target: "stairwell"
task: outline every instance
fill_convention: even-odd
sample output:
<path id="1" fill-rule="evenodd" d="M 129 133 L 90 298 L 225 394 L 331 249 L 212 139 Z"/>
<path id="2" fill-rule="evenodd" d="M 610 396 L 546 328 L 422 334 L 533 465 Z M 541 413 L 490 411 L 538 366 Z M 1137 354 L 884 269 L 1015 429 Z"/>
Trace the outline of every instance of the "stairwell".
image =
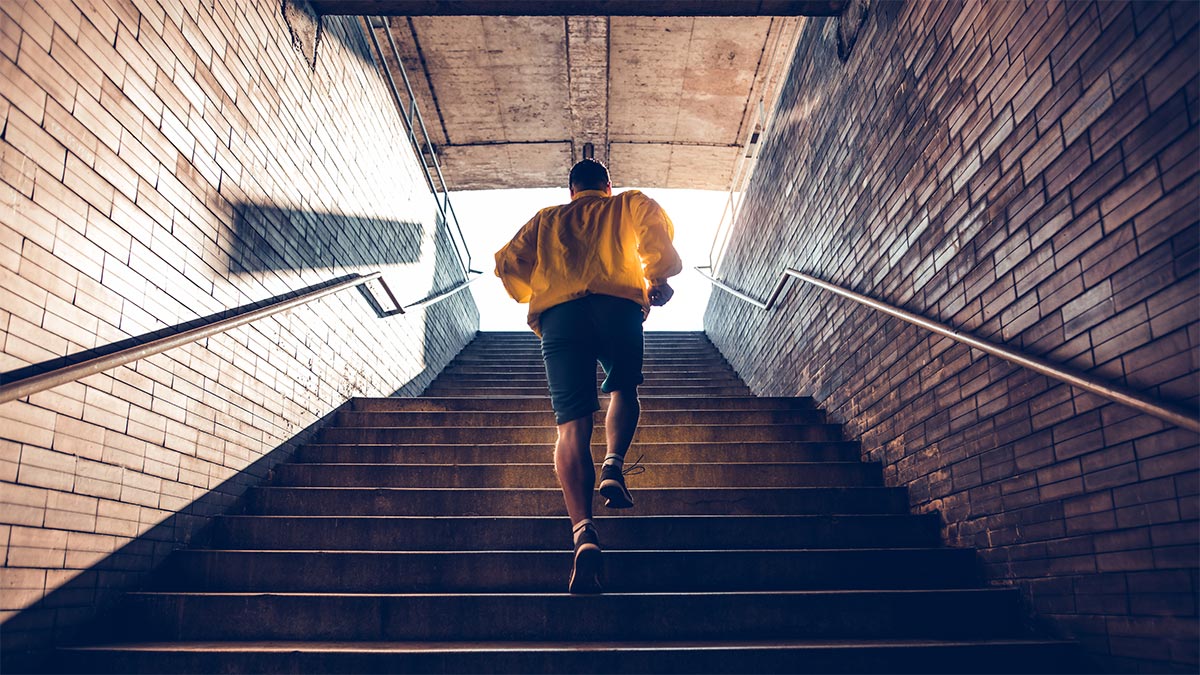
<path id="1" fill-rule="evenodd" d="M 59 668 L 74 672 L 1075 672 L 1081 667 L 1070 643 L 1035 638 L 1026 631 L 1017 590 L 983 586 L 972 550 L 942 548 L 937 514 L 910 514 L 904 489 L 884 487 L 879 465 L 859 462 L 859 448 L 807 398 L 755 398 L 701 333 L 648 333 L 642 419 L 628 461 L 641 457 L 646 472 L 628 477 L 637 505 L 625 513 L 595 507 L 606 567 L 605 595 L 572 597 L 565 592 L 571 566 L 570 529 L 552 465 L 553 423 L 537 339 L 529 333 L 481 333 L 419 398 L 356 399 L 266 485 L 252 489 L 245 512 L 216 519 L 207 547 L 178 551 L 149 589 L 129 594 L 101 640 L 60 651 Z M 602 413 L 598 413 L 593 455 L 603 458 Z"/>

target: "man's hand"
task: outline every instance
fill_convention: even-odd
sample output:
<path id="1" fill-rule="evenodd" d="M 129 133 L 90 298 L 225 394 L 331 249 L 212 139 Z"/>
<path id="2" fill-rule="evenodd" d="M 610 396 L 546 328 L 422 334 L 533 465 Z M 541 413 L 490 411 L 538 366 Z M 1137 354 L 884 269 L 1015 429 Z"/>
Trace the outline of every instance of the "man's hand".
<path id="1" fill-rule="evenodd" d="M 674 292 L 669 284 L 664 281 L 653 285 L 649 288 L 648 297 L 651 305 L 656 306 L 661 306 L 666 304 L 673 296 Z"/>

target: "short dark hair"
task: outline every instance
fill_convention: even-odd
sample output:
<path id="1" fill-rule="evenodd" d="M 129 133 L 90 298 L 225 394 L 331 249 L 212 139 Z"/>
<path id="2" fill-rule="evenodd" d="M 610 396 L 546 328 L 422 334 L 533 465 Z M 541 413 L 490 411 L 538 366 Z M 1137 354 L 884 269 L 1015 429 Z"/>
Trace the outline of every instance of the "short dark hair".
<path id="1" fill-rule="evenodd" d="M 607 167 L 602 163 L 594 159 L 585 159 L 573 165 L 569 177 L 569 185 L 579 190 L 604 190 L 611 181 Z"/>

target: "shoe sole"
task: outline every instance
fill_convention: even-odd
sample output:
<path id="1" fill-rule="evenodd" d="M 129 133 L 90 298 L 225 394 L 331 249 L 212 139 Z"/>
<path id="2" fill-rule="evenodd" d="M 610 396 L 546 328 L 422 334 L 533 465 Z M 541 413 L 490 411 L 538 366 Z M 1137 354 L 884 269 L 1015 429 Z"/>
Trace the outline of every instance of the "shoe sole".
<path id="1" fill-rule="evenodd" d="M 609 479 L 600 483 L 599 492 L 607 500 L 605 506 L 609 508 L 620 509 L 625 509 L 633 507 L 633 501 L 628 489 L 616 480 Z"/>
<path id="2" fill-rule="evenodd" d="M 602 569 L 602 554 L 601 549 L 593 544 L 583 544 L 575 554 L 574 565 L 569 583 L 569 594 L 596 594 L 601 592 L 600 576 Z"/>

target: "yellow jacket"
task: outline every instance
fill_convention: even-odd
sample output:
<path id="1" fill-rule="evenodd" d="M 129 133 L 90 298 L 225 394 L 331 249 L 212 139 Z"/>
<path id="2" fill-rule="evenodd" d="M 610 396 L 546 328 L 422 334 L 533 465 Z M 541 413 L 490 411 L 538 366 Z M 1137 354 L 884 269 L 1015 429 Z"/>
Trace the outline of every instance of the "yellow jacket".
<path id="1" fill-rule="evenodd" d="M 673 224 L 659 204 L 639 191 L 629 190 L 610 197 L 603 190 L 585 190 L 574 194 L 570 203 L 541 209 L 506 246 L 496 253 L 496 275 L 501 278 L 508 293 L 518 302 L 530 304 L 528 322 L 533 331 L 540 335 L 539 315 L 551 307 L 593 293 L 626 298 L 642 304 L 644 316 L 649 313 L 648 286 L 680 273 L 683 265 L 672 244 Z"/>

